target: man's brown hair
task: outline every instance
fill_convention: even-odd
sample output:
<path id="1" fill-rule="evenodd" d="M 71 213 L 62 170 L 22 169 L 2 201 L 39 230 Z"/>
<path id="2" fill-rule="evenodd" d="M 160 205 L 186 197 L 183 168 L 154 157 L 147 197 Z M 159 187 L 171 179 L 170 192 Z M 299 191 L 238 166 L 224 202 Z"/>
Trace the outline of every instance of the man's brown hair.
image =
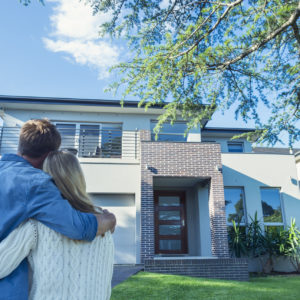
<path id="1" fill-rule="evenodd" d="M 19 139 L 19 143 L 18 150 L 19 154 L 24 155 L 33 158 L 37 158 L 52 151 L 58 150 L 60 146 L 61 142 L 61 138 L 60 134 L 56 128 L 49 120 L 45 119 L 36 119 L 34 120 L 29 120 L 22 126 Z"/>

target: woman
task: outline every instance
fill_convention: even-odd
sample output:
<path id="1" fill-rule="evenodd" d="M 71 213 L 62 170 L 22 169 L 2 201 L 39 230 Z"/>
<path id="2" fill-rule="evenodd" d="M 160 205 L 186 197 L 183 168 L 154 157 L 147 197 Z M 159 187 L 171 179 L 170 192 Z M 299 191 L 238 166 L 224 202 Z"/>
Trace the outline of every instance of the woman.
<path id="1" fill-rule="evenodd" d="M 5 239 L 0 244 L 0 278 L 7 277 L 27 255 L 33 273 L 32 282 L 29 296 L 31 300 L 49 299 L 68 300 L 76 299 L 81 300 L 87 299 L 92 300 L 106 300 L 110 298 L 113 267 L 114 246 L 111 233 L 107 231 L 104 237 L 95 238 L 92 243 L 72 240 L 52 230 L 41 223 L 34 220 L 30 220 L 18 227 Z M 78 160 L 73 154 L 63 151 L 50 152 L 44 163 L 43 170 L 51 175 L 62 194 L 74 208 L 83 212 L 101 213 L 101 209 L 94 206 L 86 193 L 86 183 Z"/>

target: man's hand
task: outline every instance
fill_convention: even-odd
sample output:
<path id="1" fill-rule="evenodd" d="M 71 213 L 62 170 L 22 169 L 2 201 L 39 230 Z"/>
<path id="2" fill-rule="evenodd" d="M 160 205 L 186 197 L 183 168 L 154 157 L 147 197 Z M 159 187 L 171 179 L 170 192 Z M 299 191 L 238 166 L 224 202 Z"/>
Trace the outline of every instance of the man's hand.
<path id="1" fill-rule="evenodd" d="M 95 214 L 96 217 L 98 222 L 98 227 L 97 236 L 99 235 L 103 235 L 109 230 L 113 233 L 115 229 L 116 224 L 116 220 L 115 215 L 106 210 L 103 210 L 103 213 L 99 214 Z"/>

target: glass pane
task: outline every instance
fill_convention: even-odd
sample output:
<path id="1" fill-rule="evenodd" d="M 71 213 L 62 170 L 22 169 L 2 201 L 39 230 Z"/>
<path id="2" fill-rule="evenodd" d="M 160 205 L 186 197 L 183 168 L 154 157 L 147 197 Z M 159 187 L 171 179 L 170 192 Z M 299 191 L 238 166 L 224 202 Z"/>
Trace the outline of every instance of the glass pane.
<path id="1" fill-rule="evenodd" d="M 157 141 L 171 141 L 186 142 L 187 140 L 187 136 L 184 136 L 184 133 L 187 127 L 185 122 L 175 122 L 173 125 L 169 124 L 163 124 L 163 126 L 160 131 Z M 153 132 L 153 130 L 157 123 L 156 121 L 152 121 L 151 124 L 151 140 L 155 142 L 155 135 Z"/>
<path id="2" fill-rule="evenodd" d="M 244 199 L 243 194 L 244 196 L 243 189 L 241 188 L 225 188 L 224 191 L 225 197 L 226 217 L 227 222 L 231 223 L 233 220 L 238 223 L 245 223 L 244 212 Z"/>
<path id="3" fill-rule="evenodd" d="M 84 157 L 95 156 L 100 150 L 99 143 L 100 129 L 99 125 L 80 125 L 80 140 L 79 151 L 79 155 Z"/>
<path id="4" fill-rule="evenodd" d="M 162 250 L 181 250 L 181 240 L 159 240 L 159 249 Z"/>
<path id="5" fill-rule="evenodd" d="M 101 147 L 102 157 L 121 157 L 122 149 L 122 125 L 120 124 L 103 124 L 102 128 L 101 141 Z"/>
<path id="6" fill-rule="evenodd" d="M 272 235 L 276 235 L 280 233 L 284 228 L 283 226 L 265 226 L 265 232 L 272 236 Z"/>
<path id="7" fill-rule="evenodd" d="M 180 206 L 180 197 L 176 196 L 159 196 L 159 206 Z"/>
<path id="8" fill-rule="evenodd" d="M 159 220 L 173 220 L 180 221 L 180 211 L 178 210 L 174 211 L 159 211 Z"/>
<path id="9" fill-rule="evenodd" d="M 282 215 L 280 199 L 280 193 L 278 188 L 262 188 L 261 191 L 262 208 L 263 210 L 264 222 L 282 222 Z"/>
<path id="10" fill-rule="evenodd" d="M 76 124 L 66 124 L 60 123 L 62 124 L 56 124 L 56 128 L 57 128 L 61 135 L 62 140 L 60 149 L 61 148 L 75 148 L 75 142 L 76 128 Z"/>
<path id="11" fill-rule="evenodd" d="M 179 225 L 159 225 L 159 234 L 162 235 L 180 235 L 181 233 L 181 226 Z"/>
<path id="12" fill-rule="evenodd" d="M 243 144 L 241 143 L 228 143 L 228 152 L 243 152 Z"/>

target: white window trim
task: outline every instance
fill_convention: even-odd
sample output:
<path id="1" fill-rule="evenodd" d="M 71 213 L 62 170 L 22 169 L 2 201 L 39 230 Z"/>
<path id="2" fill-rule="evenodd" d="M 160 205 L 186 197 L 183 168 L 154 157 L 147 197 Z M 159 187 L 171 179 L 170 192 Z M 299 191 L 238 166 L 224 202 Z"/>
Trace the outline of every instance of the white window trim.
<path id="1" fill-rule="evenodd" d="M 244 186 L 224 186 L 224 197 L 225 195 L 225 188 L 230 189 L 238 189 L 238 188 L 242 189 L 243 193 L 243 202 L 244 218 L 245 222 L 238 224 L 241 226 L 247 226 L 248 222 L 247 215 L 246 203 L 245 190 Z M 232 222 L 227 222 L 227 217 L 226 220 L 227 226 L 233 226 Z M 225 208 L 225 216 L 226 214 L 226 206 Z M 224 199 L 225 201 L 225 198 Z"/>
<path id="2" fill-rule="evenodd" d="M 51 121 L 55 126 L 58 124 L 70 124 L 74 125 L 75 123 L 75 137 L 74 146 L 77 150 L 78 148 L 78 153 L 79 155 L 79 151 L 80 131 L 80 126 L 83 125 L 99 125 L 99 132 L 100 130 L 99 141 L 98 146 L 101 147 L 102 139 L 102 135 L 103 125 L 110 124 L 114 124 L 121 125 L 121 132 L 123 132 L 123 123 L 121 122 L 94 122 L 74 121 L 65 121 L 53 120 Z M 85 157 L 89 159 L 91 158 L 87 157 Z"/>
<path id="3" fill-rule="evenodd" d="M 260 191 L 263 189 L 278 189 L 279 191 L 279 197 L 281 209 L 282 222 L 264 222 L 264 220 L 263 221 L 264 230 L 266 226 L 283 226 L 285 229 L 286 225 L 285 215 L 283 201 L 282 196 L 281 187 L 276 186 L 272 187 L 268 186 L 260 186 Z M 262 210 L 262 215 L 264 219 L 263 213 L 263 208 Z M 260 199 L 261 204 L 262 206 L 262 199 Z M 261 193 L 260 194 L 261 196 Z"/>

